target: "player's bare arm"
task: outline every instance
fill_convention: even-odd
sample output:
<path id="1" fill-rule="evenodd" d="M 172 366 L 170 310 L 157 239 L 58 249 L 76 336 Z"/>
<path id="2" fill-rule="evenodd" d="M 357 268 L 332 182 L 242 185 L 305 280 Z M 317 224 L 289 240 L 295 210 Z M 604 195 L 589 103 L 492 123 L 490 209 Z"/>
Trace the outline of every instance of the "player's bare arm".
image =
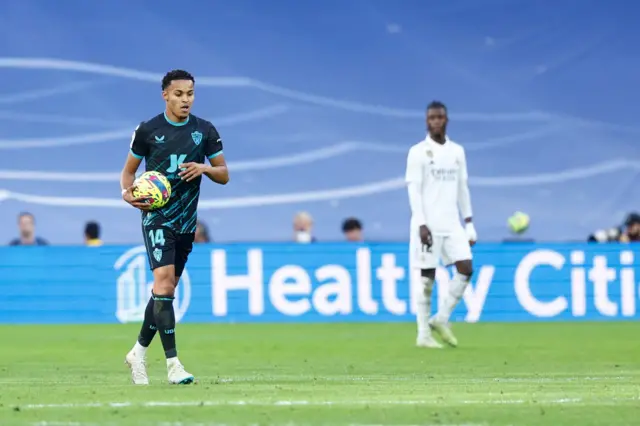
<path id="1" fill-rule="evenodd" d="M 135 157 L 130 153 L 129 153 L 125 162 L 121 175 L 120 183 L 123 190 L 122 192 L 122 196 L 125 201 L 134 207 L 143 210 L 147 210 L 149 207 L 145 200 L 141 198 L 137 198 L 133 196 L 135 175 L 140 165 L 142 160 Z"/>
<path id="2" fill-rule="evenodd" d="M 210 179 L 216 183 L 224 185 L 229 182 L 229 174 L 225 159 L 223 154 L 221 154 L 209 159 L 210 164 L 190 163 L 181 164 L 180 167 L 185 169 L 179 173 L 180 178 L 188 182 L 202 175 L 206 175 Z"/>
<path id="3" fill-rule="evenodd" d="M 223 153 L 217 156 L 209 159 L 210 163 L 210 167 L 208 167 L 205 173 L 210 179 L 217 183 L 225 185 L 229 182 L 229 173 Z"/>

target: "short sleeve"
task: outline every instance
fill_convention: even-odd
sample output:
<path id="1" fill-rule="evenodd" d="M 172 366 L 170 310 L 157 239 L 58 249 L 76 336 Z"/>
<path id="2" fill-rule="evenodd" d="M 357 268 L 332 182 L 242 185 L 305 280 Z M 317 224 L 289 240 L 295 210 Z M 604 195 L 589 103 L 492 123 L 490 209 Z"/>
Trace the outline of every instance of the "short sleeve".
<path id="1" fill-rule="evenodd" d="M 421 183 L 423 179 L 422 172 L 421 160 L 416 149 L 412 148 L 409 152 L 407 158 L 406 172 L 405 179 L 407 183 Z"/>
<path id="2" fill-rule="evenodd" d="M 141 159 L 147 156 L 149 152 L 149 149 L 144 133 L 141 128 L 142 123 L 137 126 L 132 135 L 130 145 L 130 152 L 136 159 Z"/>
<path id="3" fill-rule="evenodd" d="M 212 124 L 207 134 L 206 145 L 206 154 L 207 158 L 212 159 L 222 154 L 223 152 L 223 146 L 221 138 L 216 128 Z"/>

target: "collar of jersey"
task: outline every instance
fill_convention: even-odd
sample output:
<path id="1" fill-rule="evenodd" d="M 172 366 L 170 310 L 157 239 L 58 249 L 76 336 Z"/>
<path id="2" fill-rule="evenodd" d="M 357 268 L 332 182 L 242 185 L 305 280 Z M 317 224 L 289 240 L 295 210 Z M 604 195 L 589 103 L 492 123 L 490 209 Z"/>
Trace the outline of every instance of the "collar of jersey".
<path id="1" fill-rule="evenodd" d="M 441 144 L 435 141 L 431 138 L 429 133 L 427 133 L 426 136 L 425 140 L 426 142 L 440 146 L 442 146 L 446 144 L 446 143 L 450 141 L 449 137 L 446 134 L 445 137 L 445 143 L 443 144 Z"/>
<path id="2" fill-rule="evenodd" d="M 182 122 L 175 122 L 169 119 L 165 111 L 163 114 L 166 121 L 170 124 L 177 127 L 186 125 L 189 121 L 190 119 L 190 115 L 188 116 L 186 121 Z"/>

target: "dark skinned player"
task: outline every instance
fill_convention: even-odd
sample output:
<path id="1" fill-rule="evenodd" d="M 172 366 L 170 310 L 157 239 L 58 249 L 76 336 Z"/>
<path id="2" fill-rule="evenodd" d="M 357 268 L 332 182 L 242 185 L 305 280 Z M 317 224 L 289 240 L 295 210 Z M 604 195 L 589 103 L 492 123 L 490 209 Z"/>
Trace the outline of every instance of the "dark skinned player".
<path id="1" fill-rule="evenodd" d="M 432 337 L 432 330 L 439 334 L 443 341 L 452 346 L 457 346 L 457 341 L 448 324 L 452 311 L 461 299 L 473 273 L 471 247 L 478 238 L 472 220 L 472 213 L 465 153 L 464 148 L 450 139 L 446 132 L 448 122 L 447 107 L 440 102 L 434 101 L 427 108 L 426 114 L 427 134 L 424 140 L 411 147 L 407 158 L 406 179 L 411 210 L 410 261 L 411 268 L 420 270 L 422 287 L 417 308 L 417 322 L 418 328 L 417 345 L 421 347 L 438 348 L 443 346 Z M 446 265 L 455 264 L 456 274 L 450 282 L 443 309 L 431 318 L 431 300 L 437 266 L 440 260 Z M 464 227 L 461 222 L 461 215 L 464 221 Z"/>

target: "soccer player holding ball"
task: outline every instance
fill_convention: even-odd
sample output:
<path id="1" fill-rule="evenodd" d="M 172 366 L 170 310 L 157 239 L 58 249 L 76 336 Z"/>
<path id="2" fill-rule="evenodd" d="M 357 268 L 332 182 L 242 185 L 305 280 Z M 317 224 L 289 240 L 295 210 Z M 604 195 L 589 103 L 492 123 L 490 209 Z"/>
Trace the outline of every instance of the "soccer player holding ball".
<path id="1" fill-rule="evenodd" d="M 418 332 L 416 344 L 420 347 L 441 348 L 441 344 L 432 337 L 432 330 L 439 334 L 443 341 L 452 346 L 457 346 L 457 341 L 448 324 L 452 312 L 462 297 L 472 275 L 472 258 L 471 247 L 478 238 L 472 220 L 472 209 L 467 181 L 468 177 L 464 148 L 448 138 L 446 134 L 448 119 L 446 106 L 434 100 L 427 108 L 426 121 L 428 133 L 425 139 L 410 148 L 407 159 L 406 176 L 411 213 L 410 256 L 411 269 L 420 269 L 422 287 L 417 302 L 417 320 Z M 432 292 L 439 259 L 447 266 L 455 263 L 456 273 L 450 284 L 443 308 L 430 319 Z M 460 219 L 461 213 L 465 223 L 463 228 Z"/>
<path id="2" fill-rule="evenodd" d="M 152 294 L 145 311 L 143 323 L 136 343 L 124 360 L 131 370 L 133 384 L 145 385 L 149 383 L 146 367 L 146 350 L 158 331 L 167 361 L 168 379 L 171 384 L 188 384 L 194 382 L 194 376 L 187 372 L 177 357 L 174 308 L 173 303 L 175 290 L 192 248 L 196 229 L 197 211 L 201 180 L 203 175 L 219 184 L 227 184 L 229 177 L 219 133 L 210 122 L 191 114 L 191 109 L 194 99 L 194 77 L 186 71 L 174 70 L 166 74 L 162 81 L 162 95 L 167 105 L 164 112 L 138 125 L 132 136 L 129 153 L 121 175 L 122 196 L 126 202 L 142 211 L 142 233 L 154 279 Z M 146 173 L 141 177 L 144 181 L 135 182 L 135 174 L 144 158 Z M 170 188 L 163 187 L 168 181 Z"/>

